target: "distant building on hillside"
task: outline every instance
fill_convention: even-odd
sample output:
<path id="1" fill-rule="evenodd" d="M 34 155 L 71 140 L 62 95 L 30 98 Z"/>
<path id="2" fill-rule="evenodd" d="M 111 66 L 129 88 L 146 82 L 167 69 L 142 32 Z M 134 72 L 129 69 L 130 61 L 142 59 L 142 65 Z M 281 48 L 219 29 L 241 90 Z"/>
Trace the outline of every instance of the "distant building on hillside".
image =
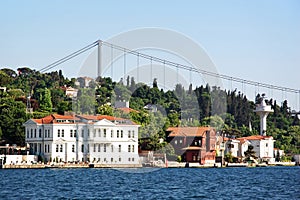
<path id="1" fill-rule="evenodd" d="M 77 97 L 78 89 L 72 88 L 74 87 L 69 87 L 65 85 L 66 86 L 61 87 L 61 88 L 65 93 L 66 96 L 71 98 L 75 97 L 76 98 Z"/>
<path id="2" fill-rule="evenodd" d="M 76 85 L 82 88 L 88 88 L 90 83 L 90 82 L 94 80 L 93 78 L 88 77 L 84 76 L 86 77 L 78 77 L 76 83 L 75 81 L 75 85 Z"/>
<path id="3" fill-rule="evenodd" d="M 133 112 L 139 113 L 137 112 L 140 112 L 129 107 L 129 101 L 116 101 L 114 104 L 114 108 L 116 108 L 118 110 L 122 111 L 122 112 L 127 114 Z"/>
<path id="4" fill-rule="evenodd" d="M 182 156 L 182 161 L 187 162 L 197 162 L 203 165 L 206 164 L 215 164 L 216 134 L 215 129 L 208 127 L 171 127 L 166 130 L 168 135 L 167 139 L 175 149 L 175 153 Z"/>
<path id="5" fill-rule="evenodd" d="M 110 116 L 101 115 L 97 116 L 87 115 L 63 115 L 53 114 L 40 119 L 31 119 L 24 123 L 25 129 L 25 141 L 30 145 L 30 149 L 33 154 L 42 156 L 46 161 L 55 162 L 72 162 L 77 161 L 97 163 L 105 165 L 105 164 L 123 166 L 121 165 L 132 166 L 136 166 L 139 164 L 138 149 L 138 125 L 129 120 Z"/>

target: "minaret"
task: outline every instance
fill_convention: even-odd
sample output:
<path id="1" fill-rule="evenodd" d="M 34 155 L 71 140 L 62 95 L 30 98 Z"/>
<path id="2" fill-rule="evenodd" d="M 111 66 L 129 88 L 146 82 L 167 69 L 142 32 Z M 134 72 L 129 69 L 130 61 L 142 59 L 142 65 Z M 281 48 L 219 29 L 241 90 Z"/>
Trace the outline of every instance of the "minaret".
<path id="1" fill-rule="evenodd" d="M 274 112 L 271 107 L 272 106 L 267 105 L 265 101 L 265 95 L 263 94 L 261 98 L 261 103 L 256 105 L 256 109 L 253 111 L 256 112 L 260 117 L 260 135 L 265 136 L 266 136 L 267 122 L 267 117 L 269 113 Z"/>

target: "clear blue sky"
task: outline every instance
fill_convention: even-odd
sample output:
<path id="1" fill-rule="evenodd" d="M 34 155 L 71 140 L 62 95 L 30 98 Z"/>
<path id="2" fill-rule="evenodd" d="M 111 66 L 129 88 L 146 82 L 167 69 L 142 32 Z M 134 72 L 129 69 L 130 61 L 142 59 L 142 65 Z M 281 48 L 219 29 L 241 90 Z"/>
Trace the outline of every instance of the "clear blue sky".
<path id="1" fill-rule="evenodd" d="M 158 0 L 146 1 L 106 1 L 90 0 L 44 1 L 34 0 L 20 1 L 12 0 L 0 2 L 0 67 L 9 67 L 15 69 L 21 66 L 28 66 L 38 69 L 98 39 L 106 39 L 121 32 L 144 27 L 160 27 L 175 30 L 193 39 L 205 49 L 215 64 L 219 73 L 225 74 L 251 80 L 300 89 L 300 1 L 278 1 L 274 0 L 266 1 L 165 1 Z M 66 75 L 72 75 L 71 65 L 62 69 Z M 297 99 L 292 94 L 290 98 Z"/>

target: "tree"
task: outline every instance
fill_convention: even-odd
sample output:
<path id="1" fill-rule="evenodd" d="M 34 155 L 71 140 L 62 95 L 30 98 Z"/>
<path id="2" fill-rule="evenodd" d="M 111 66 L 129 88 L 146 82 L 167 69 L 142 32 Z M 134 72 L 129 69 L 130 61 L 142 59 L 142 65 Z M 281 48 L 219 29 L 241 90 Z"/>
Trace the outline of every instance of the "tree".
<path id="1" fill-rule="evenodd" d="M 39 98 L 40 109 L 43 111 L 52 112 L 52 108 L 51 93 L 49 89 L 45 88 L 45 89 L 41 91 Z"/>
<path id="2" fill-rule="evenodd" d="M 5 143 L 13 144 L 24 145 L 25 141 L 25 139 L 23 123 L 30 117 L 26 115 L 26 109 L 25 105 L 21 102 L 16 101 L 12 98 L 8 97 L 9 98 L 0 98 L 0 128 L 2 131 L 2 139 L 3 139 L 7 142 Z"/>
<path id="3" fill-rule="evenodd" d="M 113 109 L 110 105 L 104 104 L 106 105 L 103 105 L 99 107 L 98 106 L 97 113 L 97 114 L 106 115 L 113 116 L 114 112 L 113 113 Z"/>
<path id="4" fill-rule="evenodd" d="M 67 101 L 60 101 L 57 105 L 57 113 L 62 115 L 66 112 L 64 111 L 68 111 L 72 110 L 72 107 L 71 107 L 69 102 Z"/>
<path id="5" fill-rule="evenodd" d="M 257 158 L 256 153 L 253 149 L 255 148 L 251 145 L 249 145 L 247 150 L 244 152 L 246 162 L 247 161 L 249 161 L 251 157 L 256 159 Z"/>
<path id="6" fill-rule="evenodd" d="M 227 153 L 224 157 L 224 160 L 229 163 L 232 163 L 233 161 L 233 157 L 231 153 Z"/>
<path id="7" fill-rule="evenodd" d="M 157 78 L 154 78 L 153 83 L 153 88 L 158 88 Z"/>

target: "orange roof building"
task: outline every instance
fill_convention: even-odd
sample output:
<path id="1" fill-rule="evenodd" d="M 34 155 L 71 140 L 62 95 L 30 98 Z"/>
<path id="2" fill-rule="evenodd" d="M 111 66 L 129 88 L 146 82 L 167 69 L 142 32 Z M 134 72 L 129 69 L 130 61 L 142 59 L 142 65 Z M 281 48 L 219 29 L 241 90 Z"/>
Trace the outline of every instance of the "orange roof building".
<path id="1" fill-rule="evenodd" d="M 181 155 L 183 162 L 197 162 L 203 165 L 206 164 L 214 164 L 215 162 L 216 135 L 215 129 L 210 127 L 171 127 L 167 129 L 168 136 L 168 140 L 174 148 L 177 155 Z"/>

